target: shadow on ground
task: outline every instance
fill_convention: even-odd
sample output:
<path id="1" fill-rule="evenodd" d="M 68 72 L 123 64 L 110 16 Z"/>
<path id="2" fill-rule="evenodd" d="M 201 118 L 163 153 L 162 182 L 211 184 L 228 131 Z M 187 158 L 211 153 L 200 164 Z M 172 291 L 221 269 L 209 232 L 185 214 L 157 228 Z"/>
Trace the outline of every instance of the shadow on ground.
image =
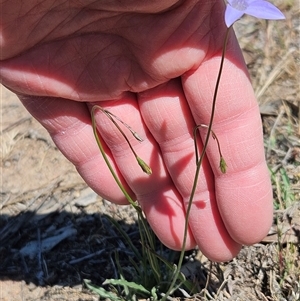
<path id="1" fill-rule="evenodd" d="M 129 255 L 135 256 L 124 243 L 117 230 L 111 223 L 106 214 L 74 214 L 64 211 L 51 213 L 46 216 L 38 215 L 31 211 L 25 211 L 14 217 L 3 215 L 0 218 L 0 280 L 10 279 L 15 280 L 25 280 L 27 284 L 31 282 L 37 285 L 50 285 L 73 286 L 82 283 L 83 279 L 90 279 L 94 283 L 99 285 L 107 278 L 116 278 L 116 268 L 114 264 L 115 252 L 118 252 L 121 262 L 124 257 L 128 258 Z M 119 220 L 120 225 L 128 234 L 136 246 L 140 244 L 137 223 L 127 224 Z"/>

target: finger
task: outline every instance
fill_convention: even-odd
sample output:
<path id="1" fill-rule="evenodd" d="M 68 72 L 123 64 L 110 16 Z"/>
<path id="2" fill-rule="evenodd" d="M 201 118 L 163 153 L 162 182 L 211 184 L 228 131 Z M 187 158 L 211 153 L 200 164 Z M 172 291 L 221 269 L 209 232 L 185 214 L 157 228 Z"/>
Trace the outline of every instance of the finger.
<path id="1" fill-rule="evenodd" d="M 223 156 L 228 166 L 226 174 L 222 174 L 219 168 L 219 154 L 215 142 L 211 140 L 209 144 L 207 153 L 215 178 L 216 196 L 219 210 L 228 231 L 235 240 L 242 244 L 252 244 L 259 241 L 268 233 L 272 220 L 272 191 L 267 168 L 264 157 L 264 153 L 261 121 L 258 107 L 246 70 L 236 39 L 231 39 L 227 52 L 218 93 L 213 129 L 219 139 Z M 208 124 L 210 117 L 213 94 L 220 63 L 220 52 L 210 59 L 202 63 L 198 69 L 185 75 L 183 79 L 184 90 L 194 117 L 197 123 L 203 123 Z M 201 131 L 203 139 L 206 131 Z"/>
<path id="2" fill-rule="evenodd" d="M 98 147 L 92 130 L 90 113 L 85 103 L 81 103 L 58 98 L 24 96 L 20 96 L 21 101 L 30 113 L 47 129 L 56 145 L 65 156 L 69 160 L 74 164 L 79 173 L 90 187 L 103 197 L 118 204 L 129 204 L 113 179 L 103 159 Z M 122 183 L 129 193 L 134 197 L 134 195 L 119 172 L 110 152 L 106 145 L 102 142 L 104 148 L 111 164 L 116 171 Z"/>
<path id="3" fill-rule="evenodd" d="M 134 193 L 144 212 L 152 228 L 161 241 L 167 246 L 173 249 L 181 249 L 183 238 L 185 214 L 182 198 L 174 186 L 172 181 L 166 169 L 161 156 L 160 151 L 155 141 L 143 122 L 139 110 L 138 104 L 133 94 L 129 93 L 121 100 L 101 102 L 99 104 L 102 108 L 107 110 L 117 116 L 124 122 L 130 125 L 144 141 L 142 142 L 137 141 L 123 124 L 119 123 L 120 127 L 126 134 L 136 154 L 150 166 L 152 170 L 152 175 L 146 175 L 138 164 L 134 154 L 126 141 L 124 137 L 107 116 L 98 110 L 95 115 L 99 132 L 106 144 L 109 148 L 118 167 L 122 175 Z M 191 232 L 189 229 L 186 248 L 189 249 L 195 246 L 195 242 Z"/>
<path id="4" fill-rule="evenodd" d="M 186 208 L 190 198 L 196 170 L 195 147 L 194 149 L 193 131 L 195 124 L 182 90 L 180 80 L 176 79 L 166 84 L 146 92 L 139 95 L 139 102 L 143 118 L 147 126 L 158 143 L 165 163 L 171 177 L 182 197 Z M 211 259 L 217 261 L 224 261 L 232 259 L 240 249 L 240 245 L 233 240 L 228 233 L 224 225 L 220 216 L 216 202 L 214 188 L 214 178 L 208 160 L 204 159 L 193 201 L 189 218 L 189 223 L 198 246 L 205 255 Z M 202 144 L 200 142 L 197 147 L 202 148 Z M 184 223 L 184 219 L 180 222 Z"/>

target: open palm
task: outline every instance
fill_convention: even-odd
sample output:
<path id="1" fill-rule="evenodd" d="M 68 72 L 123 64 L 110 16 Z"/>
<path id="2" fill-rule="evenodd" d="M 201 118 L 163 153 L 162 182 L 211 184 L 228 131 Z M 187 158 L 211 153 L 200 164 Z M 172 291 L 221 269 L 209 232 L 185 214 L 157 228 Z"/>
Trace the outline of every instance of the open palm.
<path id="1" fill-rule="evenodd" d="M 224 7 L 223 1 L 170 0 L 166 1 L 83 1 L 68 1 L 61 3 L 50 1 L 18 1 L 19 7 L 7 1 L 2 5 L 2 30 L 0 71 L 2 83 L 17 94 L 27 109 L 49 132 L 57 146 L 76 167 L 89 186 L 102 196 L 116 203 L 127 204 L 126 200 L 114 182 L 100 154 L 93 136 L 90 117 L 90 108 L 96 103 L 109 110 L 131 126 L 145 140 L 141 143 L 130 137 L 132 145 L 141 158 L 151 166 L 153 173 L 149 176 L 142 172 L 124 139 L 102 112 L 96 114 L 97 123 L 106 151 L 122 182 L 134 198 L 140 202 L 150 224 L 163 243 L 174 249 L 180 249 L 183 239 L 185 211 L 191 191 L 196 168 L 192 130 L 196 124 L 208 124 L 212 100 L 226 28 L 223 21 Z M 223 155 L 228 166 L 226 174 L 222 174 L 219 168 L 219 155 L 214 140 L 210 142 L 191 210 L 187 248 L 192 248 L 197 244 L 204 254 L 216 261 L 229 260 L 238 253 L 242 244 L 251 244 L 260 240 L 268 231 L 272 217 L 271 187 L 264 157 L 260 118 L 258 109 L 238 45 L 232 31 L 228 46 L 213 128 L 220 141 Z M 201 130 L 201 137 L 205 138 L 205 130 Z"/>

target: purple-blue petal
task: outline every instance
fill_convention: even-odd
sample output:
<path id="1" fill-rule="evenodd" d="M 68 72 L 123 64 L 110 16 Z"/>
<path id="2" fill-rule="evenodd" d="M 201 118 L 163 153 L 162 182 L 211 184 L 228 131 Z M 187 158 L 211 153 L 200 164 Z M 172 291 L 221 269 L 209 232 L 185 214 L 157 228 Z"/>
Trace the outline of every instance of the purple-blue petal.
<path id="1" fill-rule="evenodd" d="M 245 11 L 246 14 L 259 18 L 266 19 L 270 19 L 274 20 L 279 19 L 285 19 L 285 17 L 283 14 L 277 7 L 270 3 L 266 1 L 262 0 L 258 0 L 254 1 L 253 0 L 250 2 L 249 0 L 249 5 Z"/>
<path id="2" fill-rule="evenodd" d="M 226 6 L 225 15 L 225 23 L 228 28 L 235 22 L 242 17 L 245 12 L 243 11 L 238 10 L 234 8 L 230 5 L 228 5 Z"/>

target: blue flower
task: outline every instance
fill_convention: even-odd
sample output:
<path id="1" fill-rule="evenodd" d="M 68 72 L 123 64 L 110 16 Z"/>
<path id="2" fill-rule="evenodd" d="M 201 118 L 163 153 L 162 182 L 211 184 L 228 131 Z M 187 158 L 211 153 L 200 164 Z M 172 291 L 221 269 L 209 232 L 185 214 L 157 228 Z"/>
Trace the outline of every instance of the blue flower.
<path id="1" fill-rule="evenodd" d="M 241 18 L 245 14 L 247 14 L 258 18 L 267 19 L 279 20 L 280 19 L 285 19 L 283 14 L 277 7 L 270 3 L 266 1 L 262 0 L 227 0 L 228 3 L 226 8 L 225 15 L 225 22 L 228 28 L 236 21 Z"/>

